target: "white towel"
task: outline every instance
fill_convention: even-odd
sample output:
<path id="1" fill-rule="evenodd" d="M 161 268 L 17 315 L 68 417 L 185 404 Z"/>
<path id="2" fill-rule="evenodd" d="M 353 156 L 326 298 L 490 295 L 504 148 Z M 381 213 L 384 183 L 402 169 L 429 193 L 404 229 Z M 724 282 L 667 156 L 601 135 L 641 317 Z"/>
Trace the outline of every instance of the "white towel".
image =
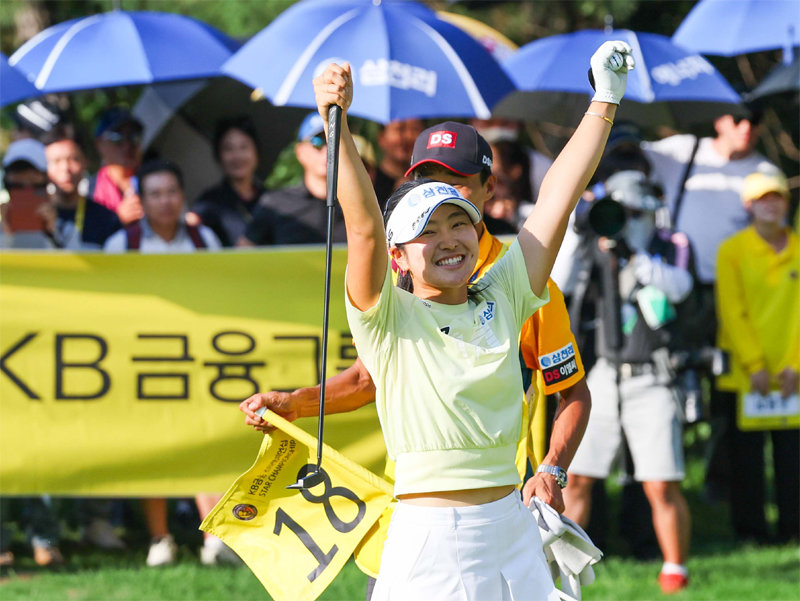
<path id="1" fill-rule="evenodd" d="M 583 529 L 571 520 L 561 515 L 549 505 L 534 495 L 529 507 L 537 522 L 543 542 L 543 547 L 554 581 L 561 578 L 561 597 L 567 601 L 581 599 L 581 586 L 585 586 L 594 582 L 594 572 L 591 566 L 599 562 L 603 555 L 602 551 L 596 547 Z"/>

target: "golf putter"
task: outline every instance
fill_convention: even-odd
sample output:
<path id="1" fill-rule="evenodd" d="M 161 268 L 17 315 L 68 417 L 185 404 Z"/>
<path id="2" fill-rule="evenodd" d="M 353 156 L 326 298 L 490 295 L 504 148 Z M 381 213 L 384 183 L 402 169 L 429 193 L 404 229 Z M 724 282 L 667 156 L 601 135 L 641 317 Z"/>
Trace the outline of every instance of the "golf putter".
<path id="1" fill-rule="evenodd" d="M 327 163 L 327 191 L 326 196 L 327 216 L 326 261 L 324 295 L 323 326 L 321 357 L 320 392 L 318 424 L 318 437 L 317 462 L 315 468 L 304 476 L 299 477 L 295 484 L 287 486 L 288 489 L 309 489 L 321 483 L 324 477 L 321 467 L 323 441 L 327 351 L 332 250 L 332 242 L 334 210 L 338 180 L 338 165 L 342 108 L 337 105 L 331 105 L 328 110 Z"/>

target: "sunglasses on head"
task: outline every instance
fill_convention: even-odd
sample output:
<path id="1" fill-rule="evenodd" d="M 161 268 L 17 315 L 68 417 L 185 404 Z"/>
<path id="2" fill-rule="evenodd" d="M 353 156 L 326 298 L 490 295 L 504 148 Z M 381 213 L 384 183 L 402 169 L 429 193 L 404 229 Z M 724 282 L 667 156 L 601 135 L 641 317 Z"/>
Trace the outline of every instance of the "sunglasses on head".
<path id="1" fill-rule="evenodd" d="M 124 133 L 112 131 L 107 131 L 101 134 L 101 138 L 115 144 L 121 144 L 125 142 L 129 142 L 135 145 L 139 145 L 142 141 L 142 137 L 141 133 L 135 132 Z"/>
<path id="2" fill-rule="evenodd" d="M 321 149 L 326 146 L 326 142 L 325 138 L 319 135 L 315 135 L 307 141 L 317 150 Z"/>

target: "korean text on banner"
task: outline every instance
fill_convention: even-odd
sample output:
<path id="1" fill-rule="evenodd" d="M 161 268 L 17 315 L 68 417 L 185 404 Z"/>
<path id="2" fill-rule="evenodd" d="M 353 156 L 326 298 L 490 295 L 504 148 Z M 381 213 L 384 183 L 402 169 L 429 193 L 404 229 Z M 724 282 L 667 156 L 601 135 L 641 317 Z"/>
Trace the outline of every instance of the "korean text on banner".
<path id="1" fill-rule="evenodd" d="M 269 411 L 263 418 L 278 428 L 272 434 L 266 435 L 254 465 L 237 480 L 201 525 L 201 529 L 219 537 L 242 558 L 276 601 L 311 601 L 317 598 L 332 581 L 392 499 L 392 488 L 390 484 L 325 445 L 322 464 L 323 482 L 307 490 L 286 489 L 316 466 L 317 439 Z"/>
<path id="2" fill-rule="evenodd" d="M 253 393 L 312 386 L 318 383 L 324 279 L 324 247 L 183 254 L 184 255 L 0 253 L 0 493 L 14 495 L 49 494 L 123 496 L 191 496 L 198 492 L 223 491 L 246 467 L 261 439 L 245 426 L 236 405 Z M 374 405 L 326 419 L 326 441 L 371 470 L 382 469 L 385 450 Z M 343 307 L 344 251 L 334 250 L 327 377 L 351 365 L 356 356 Z M 316 419 L 297 420 L 300 427 L 316 432 Z"/>

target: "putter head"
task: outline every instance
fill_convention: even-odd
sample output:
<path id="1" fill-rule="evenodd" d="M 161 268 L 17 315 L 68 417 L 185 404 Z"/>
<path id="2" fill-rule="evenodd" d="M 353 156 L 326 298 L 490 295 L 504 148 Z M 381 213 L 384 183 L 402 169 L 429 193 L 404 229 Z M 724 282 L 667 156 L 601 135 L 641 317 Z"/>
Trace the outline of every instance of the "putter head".
<path id="1" fill-rule="evenodd" d="M 324 476 L 322 472 L 317 467 L 316 469 L 303 476 L 299 477 L 296 483 L 285 487 L 289 489 L 306 490 L 314 487 L 323 482 Z"/>

